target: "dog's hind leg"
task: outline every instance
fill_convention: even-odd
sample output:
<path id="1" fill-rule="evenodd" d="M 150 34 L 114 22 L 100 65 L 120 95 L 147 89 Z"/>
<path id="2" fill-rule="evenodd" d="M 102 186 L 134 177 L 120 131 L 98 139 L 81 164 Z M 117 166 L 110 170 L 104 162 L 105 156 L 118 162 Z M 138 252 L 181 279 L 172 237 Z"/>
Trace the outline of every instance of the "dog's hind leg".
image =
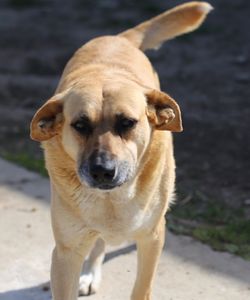
<path id="1" fill-rule="evenodd" d="M 104 253 L 105 247 L 105 243 L 103 240 L 99 238 L 96 242 L 96 243 L 91 252 L 88 258 L 84 263 L 83 269 L 83 273 L 80 278 L 79 287 L 79 294 L 82 295 L 87 295 L 96 293 L 100 285 L 101 280 L 102 264 L 104 259 L 105 251 Z"/>

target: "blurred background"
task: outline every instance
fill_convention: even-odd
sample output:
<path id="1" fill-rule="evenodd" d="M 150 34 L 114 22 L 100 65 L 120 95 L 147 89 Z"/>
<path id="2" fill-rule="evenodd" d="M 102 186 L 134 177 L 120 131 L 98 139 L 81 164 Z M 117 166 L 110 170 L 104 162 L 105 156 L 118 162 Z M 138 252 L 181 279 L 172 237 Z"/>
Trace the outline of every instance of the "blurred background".
<path id="1" fill-rule="evenodd" d="M 246 0 L 210 0 L 215 9 L 200 29 L 195 32 L 168 42 L 158 51 L 151 51 L 147 53 L 160 76 L 162 89 L 171 95 L 180 104 L 183 116 L 184 132 L 174 135 L 177 167 L 177 200 L 167 217 L 169 229 L 178 234 L 188 234 L 210 245 L 215 249 L 231 252 L 250 260 L 250 133 L 250 102 L 249 95 L 250 73 L 250 41 L 249 37 L 250 19 L 250 2 Z M 93 37 L 101 35 L 112 35 L 120 32 L 183 2 L 172 0 L 70 0 L 0 0 L 0 156 L 46 176 L 46 172 L 43 165 L 42 151 L 38 144 L 29 139 L 29 123 L 34 113 L 44 101 L 52 96 L 65 65 L 76 49 Z"/>

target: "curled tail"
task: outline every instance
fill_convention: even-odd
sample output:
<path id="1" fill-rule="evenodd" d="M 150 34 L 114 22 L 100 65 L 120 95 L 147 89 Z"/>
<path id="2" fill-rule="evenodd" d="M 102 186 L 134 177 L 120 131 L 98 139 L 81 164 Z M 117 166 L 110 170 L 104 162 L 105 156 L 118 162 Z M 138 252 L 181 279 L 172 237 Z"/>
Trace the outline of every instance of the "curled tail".
<path id="1" fill-rule="evenodd" d="M 144 51 L 148 49 L 156 49 L 160 47 L 162 43 L 177 36 L 190 32 L 196 29 L 201 25 L 205 18 L 212 8 L 211 4 L 204 2 L 190 2 L 178 6 L 159 15 L 145 22 L 144 22 L 133 28 L 125 31 L 118 35 L 126 38 L 136 47 Z"/>

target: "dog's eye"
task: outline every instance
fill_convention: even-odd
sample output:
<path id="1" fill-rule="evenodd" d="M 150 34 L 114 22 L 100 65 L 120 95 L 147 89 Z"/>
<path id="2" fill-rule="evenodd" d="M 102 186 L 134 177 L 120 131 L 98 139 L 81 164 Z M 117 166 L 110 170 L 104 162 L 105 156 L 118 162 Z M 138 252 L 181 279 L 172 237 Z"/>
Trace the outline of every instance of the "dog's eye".
<path id="1" fill-rule="evenodd" d="M 131 118 L 119 117 L 116 122 L 115 126 L 115 130 L 118 134 L 122 134 L 125 133 L 134 128 L 138 121 L 134 119 Z"/>
<path id="2" fill-rule="evenodd" d="M 88 135 L 92 133 L 93 129 L 88 118 L 84 117 L 81 118 L 75 122 L 70 125 L 76 130 L 76 131 L 82 135 Z"/>

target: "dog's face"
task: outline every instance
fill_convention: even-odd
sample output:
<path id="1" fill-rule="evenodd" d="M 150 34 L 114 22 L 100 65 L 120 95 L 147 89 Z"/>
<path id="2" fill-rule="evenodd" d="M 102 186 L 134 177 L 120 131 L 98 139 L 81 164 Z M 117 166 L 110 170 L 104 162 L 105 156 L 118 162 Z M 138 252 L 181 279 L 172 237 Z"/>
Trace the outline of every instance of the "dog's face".
<path id="1" fill-rule="evenodd" d="M 117 83 L 98 86 L 89 86 L 73 88 L 61 94 L 56 95 L 42 106 L 35 115 L 31 124 L 31 138 L 40 141 L 48 140 L 59 134 L 61 145 L 75 163 L 80 181 L 87 183 L 90 187 L 105 190 L 110 190 L 125 183 L 133 178 L 144 154 L 150 142 L 152 131 L 156 129 L 161 130 L 182 131 L 180 111 L 175 101 L 166 94 L 159 91 L 142 89 L 134 84 Z"/>
<path id="2" fill-rule="evenodd" d="M 100 89 L 92 87 L 79 91 L 75 90 L 69 93 L 64 105 L 64 124 L 62 130 L 62 144 L 65 150 L 77 164 L 78 174 L 81 180 L 86 182 L 91 187 L 102 189 L 111 189 L 121 185 L 133 177 L 136 169 L 137 163 L 148 145 L 150 137 L 150 129 L 145 112 L 146 106 L 145 96 L 134 88 L 128 88 L 118 85 L 111 87 L 107 86 Z"/>

